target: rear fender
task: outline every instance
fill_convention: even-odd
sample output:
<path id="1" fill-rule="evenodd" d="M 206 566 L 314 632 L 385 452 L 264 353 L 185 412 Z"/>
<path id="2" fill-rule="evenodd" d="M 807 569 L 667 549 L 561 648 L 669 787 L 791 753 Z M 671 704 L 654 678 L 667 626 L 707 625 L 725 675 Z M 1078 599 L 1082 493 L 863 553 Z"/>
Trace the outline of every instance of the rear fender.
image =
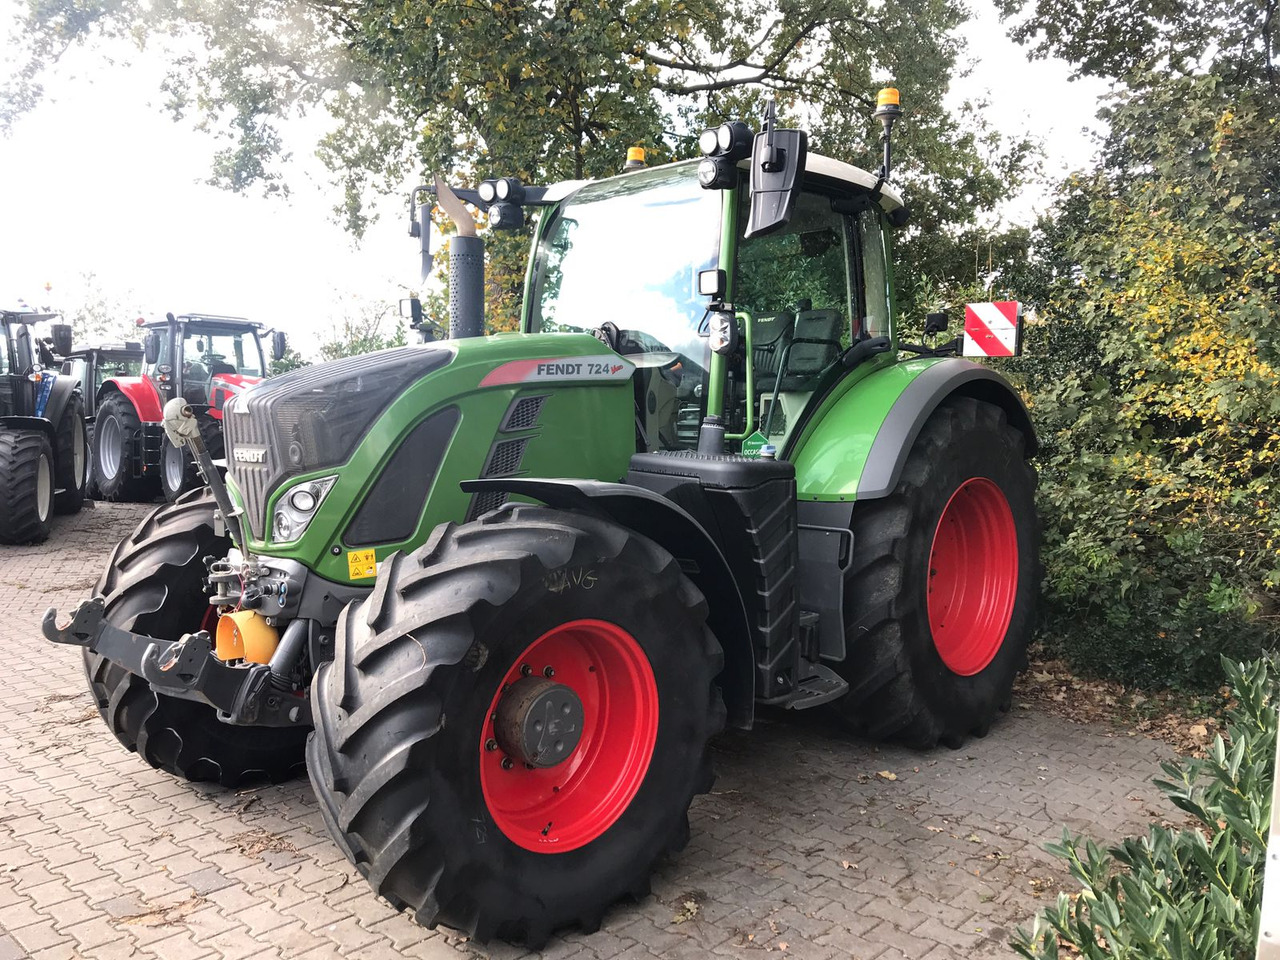
<path id="1" fill-rule="evenodd" d="M 105 381 L 98 394 L 97 406 L 99 407 L 109 391 L 114 390 L 123 394 L 132 404 L 139 417 L 140 421 L 158 423 L 162 420 L 162 411 L 159 397 L 151 383 L 140 377 L 119 377 Z"/>
<path id="2" fill-rule="evenodd" d="M 884 367 L 861 380 L 835 398 L 789 456 L 796 465 L 798 494 L 801 501 L 852 502 L 886 497 L 895 489 L 915 439 L 933 411 L 950 396 L 964 396 L 991 403 L 1003 409 L 1011 425 L 1025 436 L 1025 456 L 1032 457 L 1037 449 L 1036 434 L 1025 406 L 1013 386 L 995 371 L 967 360 L 950 358 L 901 362 Z"/>
<path id="3" fill-rule="evenodd" d="M 728 564 L 715 541 L 691 515 L 667 499 L 650 491 L 624 484 L 572 479 L 497 478 L 461 482 L 460 487 L 466 492 L 501 491 L 535 500 L 553 507 L 600 514 L 651 539 L 675 556 L 684 572 L 703 593 L 709 605 L 708 624 L 724 649 L 725 664 L 718 678 L 725 699 L 729 725 L 749 730 L 754 720 L 755 674 L 750 625 L 744 604 Z"/>
<path id="4" fill-rule="evenodd" d="M 43 417 L 53 424 L 55 429 L 72 398 L 79 389 L 79 381 L 65 375 L 60 375 L 54 380 L 42 413 Z"/>
<path id="5" fill-rule="evenodd" d="M 47 435 L 52 442 L 54 438 L 54 429 L 52 424 L 44 418 L 13 415 L 0 416 L 0 427 L 16 430 L 32 430 L 41 432 Z"/>

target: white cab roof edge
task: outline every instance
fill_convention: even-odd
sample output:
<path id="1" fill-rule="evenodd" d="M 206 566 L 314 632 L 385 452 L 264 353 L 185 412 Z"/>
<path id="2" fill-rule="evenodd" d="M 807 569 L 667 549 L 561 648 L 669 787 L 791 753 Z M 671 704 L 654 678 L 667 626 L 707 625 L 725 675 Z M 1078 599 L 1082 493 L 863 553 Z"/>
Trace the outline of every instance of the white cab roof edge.
<path id="1" fill-rule="evenodd" d="M 824 156 L 810 153 L 806 159 L 806 173 L 849 183 L 869 191 L 875 188 L 877 181 L 876 175 L 850 164 Z M 545 202 L 558 202 L 581 187 L 595 181 L 585 180 L 556 182 L 548 187 L 544 198 Z M 905 205 L 900 193 L 894 188 L 886 184 L 882 187 L 879 202 L 882 209 L 887 212 L 900 208 Z M 744 167 L 749 161 L 743 159 L 738 166 Z M 694 161 L 675 161 L 679 163 L 690 163 Z"/>

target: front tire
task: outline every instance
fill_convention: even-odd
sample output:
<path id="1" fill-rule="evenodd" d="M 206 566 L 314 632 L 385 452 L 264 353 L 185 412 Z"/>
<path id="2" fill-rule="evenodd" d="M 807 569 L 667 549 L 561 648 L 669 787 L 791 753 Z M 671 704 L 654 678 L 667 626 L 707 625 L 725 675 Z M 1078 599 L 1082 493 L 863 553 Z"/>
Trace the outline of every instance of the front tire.
<path id="1" fill-rule="evenodd" d="M 62 490 L 55 496 L 55 511 L 60 514 L 73 514 L 80 511 L 87 493 L 87 483 L 91 460 L 88 444 L 83 399 L 77 394 L 72 396 L 59 422 L 56 436 L 57 442 L 55 472 L 57 485 Z"/>
<path id="2" fill-rule="evenodd" d="M 280 782 L 302 774 L 306 730 L 227 725 L 219 720 L 215 710 L 205 704 L 156 694 L 146 680 L 87 650 L 84 655 L 86 678 L 104 720 L 120 742 L 152 766 L 191 781 L 211 780 L 231 788 L 248 779 Z M 176 640 L 184 633 L 213 628 L 213 610 L 202 588 L 205 555 L 224 555 L 231 543 L 213 531 L 214 501 L 207 490 L 155 509 L 115 550 L 94 592 L 106 597 L 106 620 L 116 626 L 159 639 Z"/>
<path id="3" fill-rule="evenodd" d="M 422 549 L 386 560 L 371 597 L 348 607 L 340 619 L 334 661 L 319 668 L 311 687 L 316 727 L 308 746 L 308 769 L 329 832 L 378 893 L 428 926 L 446 924 L 482 941 L 494 936 L 539 947 L 555 929 L 572 923 L 594 931 L 607 907 L 623 895 L 644 895 L 655 859 L 684 845 L 688 836 L 687 809 L 694 795 L 708 790 L 712 780 L 707 743 L 724 724 L 724 706 L 713 680 L 724 662 L 721 648 L 706 626 L 707 604 L 670 554 L 642 536 L 596 518 L 522 505 L 462 526 L 442 525 Z M 525 720 L 560 716 L 564 688 L 572 690 L 583 706 L 579 740 L 558 742 L 565 758 L 539 767 L 511 744 L 509 714 L 545 695 Z"/>
<path id="4" fill-rule="evenodd" d="M 838 668 L 851 686 L 837 706 L 857 733 L 876 740 L 891 739 L 921 748 L 941 743 L 957 748 L 968 735 L 984 736 L 997 714 L 1008 707 L 1014 676 L 1025 665 L 1039 585 L 1038 524 L 1034 500 L 1036 474 L 1025 459 L 1025 439 L 997 406 L 967 398 L 946 400 L 926 423 L 911 450 L 898 485 L 890 497 L 856 505 L 853 514 L 853 552 L 845 593 L 847 657 Z"/>
<path id="5" fill-rule="evenodd" d="M 102 499 L 109 501 L 136 499 L 142 495 L 147 485 L 145 479 L 134 476 L 134 438 L 140 434 L 141 422 L 132 402 L 120 392 L 113 392 L 104 398 L 97 415 L 95 426 L 94 466 L 96 483 Z"/>
<path id="6" fill-rule="evenodd" d="M 194 466 L 186 447 L 175 447 L 166 437 L 162 441 L 160 472 L 161 489 L 167 502 L 174 502 L 185 492 L 195 485 Z"/>
<path id="7" fill-rule="evenodd" d="M 41 543 L 48 539 L 52 528 L 55 477 L 53 449 L 46 435 L 40 431 L 0 429 L 0 543 L 20 544 Z"/>

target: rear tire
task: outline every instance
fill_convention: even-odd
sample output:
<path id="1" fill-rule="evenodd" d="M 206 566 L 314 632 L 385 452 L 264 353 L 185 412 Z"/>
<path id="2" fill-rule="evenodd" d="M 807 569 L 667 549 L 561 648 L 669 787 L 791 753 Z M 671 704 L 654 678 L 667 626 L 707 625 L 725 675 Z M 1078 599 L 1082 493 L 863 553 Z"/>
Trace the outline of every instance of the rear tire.
<path id="1" fill-rule="evenodd" d="M 23 544 L 44 542 L 50 536 L 54 507 L 54 489 L 55 477 L 53 449 L 46 435 L 40 431 L 0 429 L 0 543 Z"/>
<path id="2" fill-rule="evenodd" d="M 120 392 L 112 392 L 103 399 L 96 417 L 94 459 L 95 478 L 101 498 L 108 501 L 142 499 L 148 485 L 144 478 L 134 476 L 134 439 L 141 432 L 141 421 L 131 401 Z"/>
<path id="3" fill-rule="evenodd" d="M 724 704 L 713 681 L 724 661 L 720 646 L 706 626 L 707 604 L 670 554 L 644 537 L 599 519 L 521 504 L 463 526 L 441 525 L 421 549 L 386 560 L 370 598 L 346 607 L 339 622 L 335 660 L 320 667 L 311 686 L 316 727 L 308 746 L 308 769 L 328 831 L 378 893 L 428 926 L 446 924 L 482 941 L 494 936 L 538 947 L 558 928 L 572 923 L 594 931 L 607 907 L 624 895 L 643 896 L 656 858 L 687 843 L 689 802 L 713 782 L 706 744 L 724 726 Z M 488 745 L 508 685 L 518 683 L 526 656 L 536 679 L 556 660 L 555 683 L 583 693 L 582 738 L 562 763 L 535 770 L 519 760 L 504 768 L 507 746 Z M 629 703 L 637 713 L 619 723 Z M 556 655 L 548 637 L 565 643 Z"/>
<path id="4" fill-rule="evenodd" d="M 283 781 L 302 774 L 306 730 L 237 726 L 220 722 L 214 709 L 204 704 L 156 694 L 148 682 L 112 662 L 85 651 L 85 673 L 103 719 L 120 742 L 152 766 L 191 781 L 211 780 L 231 788 L 246 780 Z M 115 550 L 94 592 L 106 598 L 106 620 L 116 626 L 156 638 L 176 640 L 184 633 L 211 627 L 210 608 L 203 590 L 204 556 L 226 554 L 230 541 L 213 533 L 213 496 L 206 490 L 154 510 Z"/>
<path id="5" fill-rule="evenodd" d="M 71 397 L 58 425 L 55 471 L 57 485 L 62 490 L 55 496 L 55 511 L 60 514 L 74 514 L 81 510 L 87 491 L 87 483 L 90 461 L 83 400 L 78 394 Z"/>
<path id="6" fill-rule="evenodd" d="M 853 512 L 853 552 L 845 593 L 847 659 L 837 668 L 850 684 L 850 691 L 836 706 L 858 734 L 877 740 L 892 739 L 920 748 L 942 743 L 957 748 L 968 735 L 984 736 L 997 714 L 1008 707 L 1014 677 L 1025 665 L 1040 579 L 1034 469 L 1025 460 L 1025 439 L 997 406 L 967 398 L 953 398 L 940 406 L 923 428 L 910 453 L 898 485 L 889 497 L 856 505 Z"/>

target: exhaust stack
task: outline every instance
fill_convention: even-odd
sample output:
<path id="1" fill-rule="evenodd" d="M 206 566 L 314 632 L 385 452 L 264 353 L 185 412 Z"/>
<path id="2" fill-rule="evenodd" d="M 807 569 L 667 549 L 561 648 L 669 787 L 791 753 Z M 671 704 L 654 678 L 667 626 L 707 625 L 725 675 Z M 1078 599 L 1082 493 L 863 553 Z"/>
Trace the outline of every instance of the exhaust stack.
<path id="1" fill-rule="evenodd" d="M 477 236 L 475 219 L 455 192 L 437 174 L 435 181 L 437 201 L 455 224 L 457 232 L 450 242 L 449 294 L 450 335 L 453 339 L 484 336 L 484 241 Z"/>

